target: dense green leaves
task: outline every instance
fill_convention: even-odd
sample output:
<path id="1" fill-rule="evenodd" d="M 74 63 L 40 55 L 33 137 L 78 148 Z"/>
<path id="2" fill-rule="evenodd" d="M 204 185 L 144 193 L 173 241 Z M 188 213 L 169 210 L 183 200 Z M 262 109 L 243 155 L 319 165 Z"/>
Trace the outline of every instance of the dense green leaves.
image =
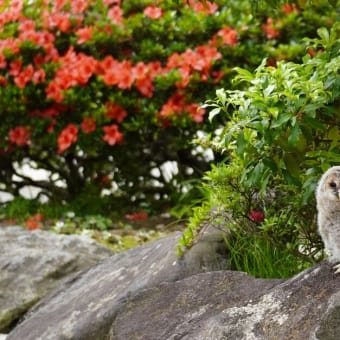
<path id="1" fill-rule="evenodd" d="M 223 123 L 223 128 L 209 141 L 203 141 L 226 156 L 226 161 L 206 174 L 204 186 L 207 198 L 203 205 L 204 213 L 200 210 L 195 211 L 188 228 L 196 236 L 203 221 L 211 223 L 217 218 L 212 213 L 218 206 L 221 216 L 229 216 L 223 223 L 231 231 L 234 238 L 228 243 L 231 267 L 240 270 L 244 270 L 256 276 L 279 277 L 289 276 L 322 258 L 322 244 L 316 232 L 316 212 L 314 194 L 317 182 L 322 172 L 331 166 L 340 163 L 339 125 L 340 121 L 339 103 L 340 99 L 340 45 L 339 24 L 334 24 L 331 30 L 324 28 L 318 29 L 318 38 L 305 40 L 310 44 L 305 47 L 309 52 L 303 59 L 302 63 L 279 61 L 275 67 L 267 66 L 265 60 L 253 73 L 236 67 L 237 74 L 234 80 L 243 85 L 243 90 L 219 89 L 216 93 L 216 99 L 206 102 L 205 107 L 211 107 L 214 119 Z M 187 236 L 183 245 L 190 246 L 192 240 Z M 318 48 L 318 53 L 311 53 L 311 46 Z M 263 219 L 255 218 L 263 213 Z"/>
<path id="2" fill-rule="evenodd" d="M 263 62 L 255 71 L 253 75 L 248 71 L 237 68 L 238 74 L 234 80 L 248 83 L 248 89 L 243 91 L 218 90 L 215 102 L 209 102 L 207 106 L 212 104 L 214 116 L 218 114 L 223 114 L 227 121 L 224 133 L 216 138 L 212 143 L 232 154 L 236 150 L 236 156 L 241 158 L 246 173 L 247 182 L 251 185 L 265 190 L 263 183 L 264 177 L 258 175 L 258 167 L 254 163 L 262 164 L 263 159 L 271 159 L 270 166 L 264 165 L 268 176 L 267 183 L 282 175 L 291 183 L 302 183 L 311 166 L 318 169 L 322 170 L 318 160 L 322 152 L 336 151 L 339 147 L 333 142 L 338 139 L 337 132 L 334 128 L 340 117 L 337 103 L 340 94 L 339 85 L 340 56 L 335 54 L 339 49 L 339 41 L 337 37 L 338 25 L 334 25 L 330 34 L 326 28 L 318 29 L 319 39 L 314 39 L 312 42 L 323 49 L 314 57 L 306 56 L 302 65 L 289 62 L 278 62 L 276 67 L 266 67 Z M 321 151 L 318 157 L 311 157 L 312 152 L 317 150 Z M 328 166 L 334 162 L 330 160 Z"/>

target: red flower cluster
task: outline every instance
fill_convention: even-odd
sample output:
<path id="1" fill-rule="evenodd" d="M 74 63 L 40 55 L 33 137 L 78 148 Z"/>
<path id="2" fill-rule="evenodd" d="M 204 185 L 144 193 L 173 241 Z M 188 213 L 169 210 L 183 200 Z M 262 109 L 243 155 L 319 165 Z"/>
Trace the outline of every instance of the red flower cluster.
<path id="1" fill-rule="evenodd" d="M 31 64 L 30 64 L 26 67 L 22 69 L 22 61 L 19 59 L 16 60 L 11 62 L 10 65 L 10 69 L 8 73 L 9 75 L 13 76 L 14 80 L 14 82 L 20 89 L 25 88 L 27 83 L 32 80 L 35 83 L 41 83 L 45 81 L 45 72 L 43 69 L 39 68 L 35 70 Z"/>
<path id="2" fill-rule="evenodd" d="M 148 214 L 146 213 L 148 212 L 142 211 L 138 211 L 140 212 L 136 212 L 131 214 L 126 214 L 125 217 L 126 219 L 131 220 L 145 220 L 149 218 Z"/>
<path id="3" fill-rule="evenodd" d="M 28 217 L 26 220 L 26 229 L 29 230 L 34 230 L 41 229 L 41 222 L 43 222 L 45 218 L 44 217 L 44 216 L 39 213 L 37 213 L 32 217 Z"/>
<path id="4" fill-rule="evenodd" d="M 78 128 L 73 124 L 68 124 L 66 128 L 63 129 L 59 135 L 57 140 L 58 146 L 58 153 L 62 153 L 77 141 L 78 135 Z"/>
<path id="5" fill-rule="evenodd" d="M 284 4 L 282 7 L 282 11 L 287 14 L 289 14 L 293 12 L 299 13 L 299 10 L 296 4 L 291 4 L 287 3 L 289 4 Z"/>
<path id="6" fill-rule="evenodd" d="M 127 114 L 126 110 L 119 106 L 118 104 L 109 101 L 107 102 L 106 103 L 106 116 L 117 121 L 119 123 L 120 123 L 124 120 L 127 115 Z"/>
<path id="7" fill-rule="evenodd" d="M 209 1 L 205 1 L 203 2 L 195 0 L 189 0 L 188 3 L 191 8 L 197 13 L 213 14 L 214 13 L 218 10 L 218 5 Z"/>
<path id="8" fill-rule="evenodd" d="M 113 7 L 108 11 L 108 18 L 111 19 L 114 24 L 117 25 L 117 26 L 122 24 L 123 22 L 123 13 L 121 8 L 118 5 Z"/>
<path id="9" fill-rule="evenodd" d="M 124 90 L 125 89 L 130 89 L 133 83 L 134 79 L 132 71 L 132 63 L 127 60 L 120 62 L 116 60 L 111 56 L 107 56 L 101 63 L 100 61 L 100 66 L 102 70 L 103 76 L 103 80 L 106 85 L 115 85 L 119 88 Z"/>
<path id="10" fill-rule="evenodd" d="M 159 113 L 159 119 L 167 122 L 169 118 L 174 115 L 179 115 L 186 112 L 190 114 L 194 121 L 198 122 L 202 122 L 204 113 L 205 115 L 205 110 L 201 108 L 196 104 L 188 104 L 185 102 L 185 98 L 183 94 L 178 91 L 171 97 L 169 99 L 162 107 Z"/>
<path id="11" fill-rule="evenodd" d="M 265 34 L 268 40 L 269 39 L 274 39 L 280 36 L 280 31 L 276 29 L 272 18 L 267 18 L 267 19 L 266 23 L 262 25 L 262 30 Z"/>
<path id="12" fill-rule="evenodd" d="M 134 65 L 130 59 L 118 60 L 111 55 L 100 52 L 101 57 L 94 57 L 82 52 L 77 52 L 72 46 L 61 55 L 55 45 L 58 32 L 66 33 L 74 38 L 78 45 L 85 44 L 98 33 L 103 32 L 110 34 L 114 31 L 113 25 L 124 25 L 124 18 L 120 0 L 103 0 L 103 5 L 107 7 L 106 23 L 101 27 L 89 24 L 85 11 L 94 4 L 88 0 L 59 0 L 42 2 L 39 20 L 33 20 L 25 15 L 23 8 L 24 1 L 14 0 L 2 5 L 3 9 L 0 14 L 0 27 L 12 22 L 16 22 L 18 31 L 14 38 L 0 39 L 0 69 L 8 69 L 6 76 L 0 75 L 0 87 L 12 82 L 20 89 L 24 89 L 32 83 L 45 85 L 46 98 L 55 104 L 48 103 L 48 107 L 30 112 L 31 116 L 51 120 L 46 131 L 53 133 L 60 113 L 66 110 L 62 103 L 72 87 L 82 87 L 88 85 L 91 80 L 101 79 L 106 86 L 115 86 L 122 90 L 129 90 L 134 86 L 144 97 L 151 98 L 154 93 L 154 80 L 156 76 L 166 74 L 176 70 L 181 78 L 176 85 L 178 89 L 184 89 L 193 79 L 206 82 L 210 77 L 216 82 L 223 76 L 223 72 L 212 71 L 213 63 L 223 57 L 217 48 L 226 45 L 233 46 L 238 43 L 237 32 L 228 26 L 218 31 L 207 44 L 169 56 L 163 68 L 159 61 L 145 63 L 140 61 Z M 185 103 L 184 94 L 177 91 L 162 107 L 157 116 L 163 121 L 171 116 L 186 113 L 197 123 L 203 122 L 204 111 L 194 103 Z M 58 153 L 62 153 L 78 140 L 78 127 L 74 124 L 69 124 L 57 136 Z M 218 10 L 218 5 L 208 1 L 189 0 L 186 4 L 197 13 L 212 15 Z M 9 142 L 19 146 L 29 145 L 30 134 L 26 128 L 19 126 L 9 132 Z M 128 115 L 127 111 L 116 103 L 105 102 L 105 115 L 120 124 Z M 123 135 L 117 124 L 103 127 L 104 134 L 102 139 L 111 145 L 122 143 Z M 22 44 L 28 41 L 42 51 L 33 56 L 31 63 L 27 63 L 21 52 Z M 162 18 L 165 12 L 157 5 L 152 4 L 145 7 L 143 11 L 144 16 L 154 20 Z M 90 116 L 77 123 L 83 133 L 87 134 L 96 130 L 98 121 Z M 56 71 L 51 79 L 51 69 Z M 127 58 L 132 54 L 128 51 Z M 7 59 L 8 53 L 12 58 Z M 50 68 L 44 66 L 54 65 Z"/>
<path id="13" fill-rule="evenodd" d="M 163 71 L 159 62 L 151 62 L 147 64 L 140 62 L 133 66 L 131 62 L 126 60 L 121 62 L 117 61 L 112 56 L 108 56 L 99 63 L 99 70 L 98 74 L 101 75 L 105 84 L 110 86 L 114 85 L 121 89 L 126 90 L 131 88 L 134 83 L 139 91 L 146 97 L 152 97 L 154 88 L 152 81 L 156 75 L 160 74 Z"/>
<path id="14" fill-rule="evenodd" d="M 223 57 L 216 47 L 208 46 L 199 46 L 194 50 L 188 49 L 182 54 L 175 53 L 169 57 L 166 67 L 167 72 L 168 71 L 173 69 L 177 69 L 182 79 L 181 81 L 177 83 L 177 87 L 183 88 L 187 86 L 191 79 L 191 76 L 196 72 L 204 81 L 208 78 L 213 62 Z"/>
<path id="15" fill-rule="evenodd" d="M 35 116 L 43 118 L 54 118 L 58 116 L 61 113 L 67 110 L 67 106 L 66 105 L 58 104 L 52 104 L 52 105 L 42 110 L 35 110 L 30 113 L 33 116 Z"/>
<path id="16" fill-rule="evenodd" d="M 86 27 L 78 29 L 76 32 L 76 33 L 78 37 L 77 43 L 80 44 L 82 44 L 86 42 L 92 38 L 93 32 L 93 27 L 86 26 Z"/>
<path id="17" fill-rule="evenodd" d="M 9 141 L 14 144 L 18 146 L 24 146 L 29 144 L 30 142 L 30 134 L 26 127 L 20 126 L 10 130 L 9 133 Z"/>
<path id="18" fill-rule="evenodd" d="M 209 42 L 209 45 L 212 46 L 217 47 L 225 45 L 234 46 L 238 43 L 238 36 L 237 31 L 233 29 L 228 26 L 226 26 L 218 31 Z"/>
<path id="19" fill-rule="evenodd" d="M 116 144 L 121 144 L 123 141 L 123 135 L 119 130 L 117 125 L 114 124 L 109 126 L 104 126 L 103 129 L 104 133 L 105 133 L 102 139 L 112 146 Z"/>
<path id="20" fill-rule="evenodd" d="M 64 98 L 62 91 L 74 86 L 79 85 L 85 85 L 88 83 L 89 79 L 98 69 L 98 62 L 92 57 L 81 53 L 77 54 L 74 50 L 72 46 L 63 57 L 58 60 L 61 65 L 57 71 L 55 77 L 53 81 L 49 83 L 46 89 L 47 98 L 54 99 L 57 103 L 61 102 Z"/>
<path id="21" fill-rule="evenodd" d="M 143 12 L 145 16 L 147 16 L 153 19 L 159 19 L 162 15 L 163 14 L 161 9 L 159 7 L 151 5 L 151 6 L 146 7 Z"/>

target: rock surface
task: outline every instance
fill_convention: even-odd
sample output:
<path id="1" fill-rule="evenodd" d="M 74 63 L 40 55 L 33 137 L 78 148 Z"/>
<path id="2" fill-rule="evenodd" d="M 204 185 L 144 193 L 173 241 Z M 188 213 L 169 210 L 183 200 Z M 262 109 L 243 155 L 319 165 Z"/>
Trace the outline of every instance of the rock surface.
<path id="1" fill-rule="evenodd" d="M 174 235 L 110 257 L 66 282 L 39 303 L 27 316 L 8 336 L 6 340 L 99 340 L 161 340 L 253 340 L 257 339 L 270 340 L 310 340 L 338 340 L 340 332 L 340 275 L 336 276 L 333 269 L 326 261 L 288 280 L 258 279 L 243 273 L 224 270 L 224 263 L 219 253 L 219 235 L 203 237 L 184 258 L 178 259 L 174 251 L 179 235 Z M 206 250 L 209 255 L 204 256 Z"/>
<path id="2" fill-rule="evenodd" d="M 186 277 L 196 273 L 220 269 L 225 269 L 225 254 L 219 256 L 220 245 L 223 240 L 218 231 L 213 231 L 202 235 L 201 241 L 191 249 L 184 258 L 179 259 L 176 253 L 176 246 L 181 233 L 175 233 L 170 236 L 118 254 L 106 259 L 97 265 L 66 282 L 50 295 L 37 304 L 21 324 L 20 324 L 9 334 L 8 339 L 26 340 L 70 339 L 106 339 L 110 331 L 112 324 L 118 313 L 123 307 L 128 296 L 145 288 L 153 287 L 163 282 L 172 282 Z"/>
<path id="3" fill-rule="evenodd" d="M 8 329 L 34 304 L 69 275 L 88 268 L 92 266 L 102 259 L 113 254 L 110 250 L 87 237 L 64 235 L 59 235 L 42 230 L 30 231 L 25 230 L 20 227 L 0 227 L 0 334 Z"/>
<path id="4" fill-rule="evenodd" d="M 164 283 L 158 286 L 138 293 L 128 299 L 117 315 L 111 327 L 108 338 L 120 340 L 127 339 L 140 339 L 155 340 L 159 339 L 204 340 L 219 340 L 226 339 L 231 340 L 252 339 L 275 340 L 293 339 L 300 340 L 310 339 L 338 340 L 340 333 L 340 277 L 335 277 L 331 268 L 326 262 L 316 267 L 308 270 L 289 280 L 266 280 L 253 278 L 243 273 L 223 271 L 195 275 L 184 280 L 172 283 Z"/>

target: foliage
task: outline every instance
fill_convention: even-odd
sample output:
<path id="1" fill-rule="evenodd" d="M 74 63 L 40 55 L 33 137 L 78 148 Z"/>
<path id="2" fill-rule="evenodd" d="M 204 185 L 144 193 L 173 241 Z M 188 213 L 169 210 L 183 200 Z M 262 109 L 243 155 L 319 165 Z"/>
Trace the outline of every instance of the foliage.
<path id="1" fill-rule="evenodd" d="M 266 8 L 260 9 L 254 17 L 250 4 L 243 1 L 221 1 L 201 3 L 197 1 L 163 1 L 156 6 L 153 1 L 86 0 L 31 1 L 1 1 L 0 14 L 0 115 L 2 123 L 0 129 L 0 188 L 18 196 L 25 185 L 39 186 L 43 194 L 60 202 L 70 203 L 77 198 L 89 206 L 104 192 L 111 198 L 112 209 L 118 210 L 132 204 L 162 208 L 167 201 L 175 202 L 185 180 L 199 176 L 209 165 L 202 154 L 193 155 L 192 139 L 196 134 L 197 129 L 210 131 L 215 127 L 209 124 L 198 104 L 204 99 L 212 97 L 216 86 L 230 88 L 232 67 L 237 66 L 252 70 L 265 56 L 271 64 L 281 59 L 299 61 L 304 50 L 297 42 L 301 36 L 315 37 L 316 26 L 330 24 L 336 15 L 331 6 L 301 9 L 294 5 L 286 5 L 274 14 Z M 48 172 L 47 180 L 34 180 L 17 170 L 25 163 Z M 167 178 L 162 169 L 166 161 L 175 161 L 179 169 L 171 179 Z"/>
<path id="2" fill-rule="evenodd" d="M 228 120 L 222 133 L 212 142 L 216 148 L 226 150 L 233 157 L 239 159 L 243 168 L 241 175 L 241 183 L 246 187 L 255 187 L 263 193 L 267 190 L 268 184 L 281 177 L 285 183 L 299 187 L 303 191 L 304 201 L 308 201 L 313 193 L 317 177 L 331 165 L 340 161 L 338 142 L 340 138 L 338 124 L 340 117 L 339 105 L 340 89 L 340 55 L 339 25 L 335 24 L 330 32 L 325 28 L 318 29 L 319 39 L 307 39 L 316 48 L 320 48 L 317 54 L 313 57 L 308 54 L 304 57 L 302 64 L 281 61 L 274 67 L 266 67 L 263 62 L 253 73 L 238 68 L 235 80 L 249 83 L 247 90 L 217 90 L 217 101 L 210 103 L 216 108 L 209 113 L 211 119 L 217 114 L 224 112 Z"/>
<path id="3" fill-rule="evenodd" d="M 331 6 L 336 7 L 338 3 L 338 0 L 319 0 L 315 1 L 311 0 L 298 0 L 297 2 L 301 8 L 312 6 L 316 4 L 319 6 L 324 5 L 330 4 Z M 283 0 L 253 0 L 251 1 L 255 9 L 259 7 L 260 6 L 269 6 L 273 8 L 276 8 L 283 5 L 287 3 L 287 1 Z"/>
<path id="4" fill-rule="evenodd" d="M 206 107 L 212 107 L 209 119 L 225 118 L 225 126 L 216 136 L 203 142 L 223 152 L 227 158 L 226 162 L 213 168 L 205 177 L 205 189 L 209 198 L 204 205 L 204 213 L 196 213 L 180 241 L 182 246 L 189 247 L 199 231 L 202 221 L 217 217 L 211 214 L 212 207 L 218 207 L 223 212 L 228 212 L 229 216 L 225 224 L 233 233 L 233 238 L 228 244 L 231 255 L 231 267 L 262 277 L 289 276 L 322 258 L 322 244 L 316 232 L 315 205 L 314 193 L 317 181 L 322 172 L 332 165 L 340 161 L 338 121 L 340 117 L 339 104 L 340 90 L 339 25 L 335 23 L 330 32 L 325 28 L 318 29 L 319 38 L 306 40 L 310 47 L 319 52 L 314 55 L 306 54 L 301 64 L 281 61 L 274 67 L 265 66 L 265 61 L 253 72 L 238 68 L 235 81 L 243 81 L 244 90 L 216 90 L 216 100 L 207 102 Z"/>

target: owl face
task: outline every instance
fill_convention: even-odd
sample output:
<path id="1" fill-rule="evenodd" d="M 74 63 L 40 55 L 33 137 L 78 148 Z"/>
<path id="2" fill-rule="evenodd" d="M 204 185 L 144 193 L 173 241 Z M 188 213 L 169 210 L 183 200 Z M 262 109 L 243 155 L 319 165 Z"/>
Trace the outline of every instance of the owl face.
<path id="1" fill-rule="evenodd" d="M 320 198 L 326 199 L 334 201 L 339 201 L 340 203 L 340 166 L 334 166 L 325 172 L 323 176 L 321 178 L 318 187 L 317 191 L 317 195 Z"/>

